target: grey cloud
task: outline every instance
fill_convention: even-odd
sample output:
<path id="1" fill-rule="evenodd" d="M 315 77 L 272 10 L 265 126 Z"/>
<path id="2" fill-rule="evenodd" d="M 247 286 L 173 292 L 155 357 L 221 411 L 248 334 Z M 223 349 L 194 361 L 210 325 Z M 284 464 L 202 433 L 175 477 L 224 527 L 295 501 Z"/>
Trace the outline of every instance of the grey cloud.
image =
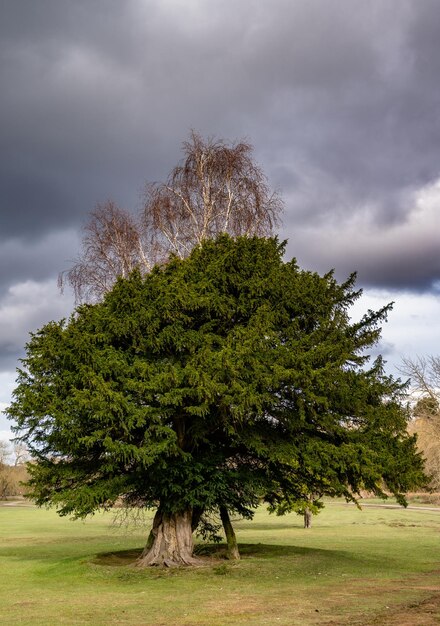
<path id="1" fill-rule="evenodd" d="M 72 310 L 72 298 L 68 294 L 62 297 L 53 281 L 38 282 L 28 280 L 11 287 L 8 292 L 3 298 L 0 308 L 0 372 L 6 372 L 14 369 L 18 359 L 24 355 L 24 347 L 29 337 L 29 332 L 36 330 L 51 320 L 58 320 L 69 315 Z"/>
<path id="2" fill-rule="evenodd" d="M 10 251 L 10 241 L 42 239 L 48 234 L 77 229 L 95 203 L 111 197 L 125 206 L 136 207 L 144 180 L 162 180 L 180 157 L 179 149 L 190 128 L 230 139 L 246 137 L 255 145 L 256 155 L 272 182 L 286 198 L 285 226 L 281 235 L 289 238 L 306 262 L 358 269 L 365 283 L 429 290 L 439 270 L 433 246 L 425 245 L 411 273 L 397 242 L 393 254 L 365 258 L 342 241 L 348 232 L 344 225 L 354 213 L 367 212 L 378 229 L 390 229 L 409 220 L 414 192 L 439 177 L 440 137 L 438 74 L 440 14 L 436 2 L 409 0 L 372 1 L 353 8 L 351 0 L 330 3 L 323 0 L 259 2 L 255 0 L 200 2 L 154 1 L 74 0 L 8 1 L 2 4 L 0 24 L 3 84 L 9 85 L 0 95 L 2 108 L 0 180 L 1 241 L 5 241 L 2 258 Z M 301 234 L 330 228 L 339 222 L 339 249 L 325 255 L 304 235 L 302 250 Z M 32 269 L 37 280 L 48 275 L 47 260 L 37 253 Z M 25 257 L 11 270 L 8 283 L 25 275 Z"/>
<path id="3" fill-rule="evenodd" d="M 435 184 L 426 186 L 407 200 L 411 208 L 403 219 L 385 224 L 376 219 L 374 207 L 352 212 L 343 219 L 333 214 L 333 219 L 323 219 L 319 222 L 298 225 L 290 241 L 289 250 L 298 257 L 301 264 L 322 272 L 334 267 L 339 278 L 343 278 L 353 271 L 357 271 L 360 283 L 365 286 L 386 288 L 404 291 L 439 293 L 440 261 L 440 232 L 438 228 L 438 206 L 440 202 L 440 186 Z"/>
<path id="4" fill-rule="evenodd" d="M 431 292 L 440 294 L 437 283 L 440 276 L 440 263 L 437 245 L 421 253 L 402 249 L 385 252 L 372 258 L 361 254 L 357 257 L 353 256 L 349 261 L 340 258 L 334 259 L 340 276 L 347 275 L 352 271 L 356 270 L 361 284 L 367 287 L 374 287 L 391 288 L 395 290 L 407 290 L 417 292 Z"/>
<path id="5" fill-rule="evenodd" d="M 4 296 L 9 285 L 29 281 L 40 282 L 51 281 L 55 286 L 58 273 L 69 268 L 78 254 L 80 243 L 79 237 L 76 230 L 60 232 L 50 232 L 44 237 L 13 238 L 5 241 L 0 247 L 0 297 Z"/>

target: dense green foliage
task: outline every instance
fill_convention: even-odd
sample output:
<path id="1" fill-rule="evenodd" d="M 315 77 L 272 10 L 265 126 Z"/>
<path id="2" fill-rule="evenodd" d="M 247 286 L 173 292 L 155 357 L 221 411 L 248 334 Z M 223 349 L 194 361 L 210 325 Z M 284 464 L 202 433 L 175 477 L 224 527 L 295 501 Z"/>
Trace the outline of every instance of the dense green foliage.
<path id="1" fill-rule="evenodd" d="M 389 307 L 367 313 L 359 323 L 350 322 L 349 307 L 361 293 L 354 289 L 354 275 L 340 285 L 330 273 L 324 276 L 300 270 L 294 261 L 283 262 L 284 247 L 275 239 L 247 238 L 232 239 L 224 236 L 195 249 L 187 260 L 174 259 L 143 277 L 137 273 L 119 282 L 100 304 L 80 306 L 70 320 L 50 323 L 31 337 L 8 416 L 17 422 L 16 430 L 37 460 L 31 469 L 30 493 L 38 504 L 55 504 L 62 514 L 84 516 L 123 497 L 127 503 L 175 512 L 191 509 L 210 512 L 221 504 L 231 511 L 250 516 L 262 496 L 273 509 L 287 510 L 312 493 L 350 497 L 363 488 L 381 495 L 385 487 L 398 496 L 423 481 L 422 465 L 413 439 L 406 434 L 406 414 L 400 403 L 401 385 L 384 374 L 380 357 L 369 367 L 367 352 L 377 341 Z"/>

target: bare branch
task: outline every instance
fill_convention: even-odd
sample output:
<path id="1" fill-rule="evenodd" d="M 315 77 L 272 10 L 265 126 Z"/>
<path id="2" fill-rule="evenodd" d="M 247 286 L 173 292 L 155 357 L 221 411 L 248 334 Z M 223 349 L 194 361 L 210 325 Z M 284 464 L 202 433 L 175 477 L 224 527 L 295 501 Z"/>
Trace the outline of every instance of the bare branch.
<path id="1" fill-rule="evenodd" d="M 431 476 L 431 488 L 436 490 L 440 489 L 440 356 L 428 356 L 415 359 L 405 358 L 400 371 L 411 379 L 412 415 L 413 419 L 409 426 L 409 432 L 417 434 L 417 445 L 425 460 L 425 467 L 427 474 Z"/>
<path id="2" fill-rule="evenodd" d="M 248 143 L 242 142 L 229 146 L 222 141 L 209 139 L 205 142 L 197 133 L 192 132 L 190 140 L 182 145 L 185 157 L 182 163 L 173 169 L 166 183 L 146 186 L 143 218 L 162 250 L 165 258 L 171 251 L 182 257 L 186 257 L 193 247 L 201 244 L 205 239 L 214 238 L 223 233 L 227 233 L 234 237 L 241 236 L 267 236 L 272 234 L 282 209 L 282 203 L 277 194 L 271 194 L 263 171 L 252 161 L 252 148 Z"/>
<path id="3" fill-rule="evenodd" d="M 427 357 L 420 357 L 416 359 L 406 358 L 403 359 L 400 371 L 411 379 L 411 391 L 414 398 L 417 399 L 424 397 L 430 398 L 434 402 L 440 402 L 440 357 L 432 356 Z"/>
<path id="4" fill-rule="evenodd" d="M 0 466 L 6 465 L 10 459 L 11 455 L 11 448 L 8 442 L 4 441 L 5 440 L 0 440 Z"/>
<path id="5" fill-rule="evenodd" d="M 136 267 L 143 273 L 149 272 L 155 263 L 165 263 L 173 253 L 182 258 L 189 255 L 192 249 L 206 240 L 227 233 L 233 237 L 244 236 L 270 236 L 282 210 L 282 203 L 277 194 L 270 193 L 266 178 L 260 168 L 253 162 L 251 146 L 245 142 L 228 145 L 223 141 L 211 139 L 205 141 L 196 132 L 192 132 L 189 140 L 183 144 L 184 159 L 170 174 L 166 182 L 149 184 L 145 188 L 143 209 L 137 219 L 110 201 L 96 207 L 84 229 L 82 251 L 70 269 L 58 275 L 61 290 L 67 282 L 73 289 L 76 302 L 100 300 L 112 287 L 118 276 L 127 277 Z"/>
<path id="6" fill-rule="evenodd" d="M 82 246 L 82 252 L 70 270 L 63 272 L 59 275 L 59 284 L 61 289 L 66 282 L 72 286 L 77 302 L 99 300 L 110 289 L 119 276 L 126 277 L 138 266 L 144 273 L 150 271 L 154 263 L 153 250 L 148 252 L 142 229 L 131 214 L 118 207 L 113 202 L 109 201 L 103 205 L 98 205 L 92 213 L 89 221 L 84 228 L 84 236 Z"/>

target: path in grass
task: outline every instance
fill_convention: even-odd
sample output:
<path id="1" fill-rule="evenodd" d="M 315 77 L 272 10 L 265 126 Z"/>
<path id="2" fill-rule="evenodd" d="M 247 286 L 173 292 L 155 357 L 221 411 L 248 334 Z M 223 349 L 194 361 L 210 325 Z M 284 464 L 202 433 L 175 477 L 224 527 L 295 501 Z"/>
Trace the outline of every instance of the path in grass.
<path id="1" fill-rule="evenodd" d="M 370 625 L 387 624 L 405 626 L 438 624 L 440 617 L 440 564 L 439 557 L 440 519 L 437 511 L 366 508 L 362 511 L 334 503 L 314 519 L 314 527 L 308 532 L 301 527 L 301 518 L 295 515 L 278 518 L 259 510 L 253 522 L 237 521 L 236 527 L 243 557 L 239 563 L 213 561 L 204 568 L 166 571 L 156 570 L 139 571 L 131 566 L 143 543 L 147 532 L 130 534 L 112 528 L 110 515 L 99 515 L 84 523 L 59 518 L 53 511 L 37 510 L 30 506 L 0 507 L 0 622 L 13 626 L 17 624 L 92 624 L 214 626 L 238 624 L 329 625 Z M 212 555 L 209 545 L 204 551 Z"/>

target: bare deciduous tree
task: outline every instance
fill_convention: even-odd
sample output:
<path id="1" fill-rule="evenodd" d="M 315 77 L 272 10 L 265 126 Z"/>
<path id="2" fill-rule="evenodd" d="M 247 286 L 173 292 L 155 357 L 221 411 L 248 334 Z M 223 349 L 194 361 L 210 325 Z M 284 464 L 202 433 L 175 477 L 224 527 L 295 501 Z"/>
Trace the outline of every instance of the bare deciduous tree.
<path id="1" fill-rule="evenodd" d="M 15 459 L 14 463 L 15 467 L 23 465 L 31 461 L 31 456 L 26 446 L 23 443 L 17 442 L 14 445 L 14 455 Z"/>
<path id="2" fill-rule="evenodd" d="M 272 234 L 282 209 L 282 203 L 277 193 L 271 193 L 261 168 L 253 162 L 251 145 L 244 142 L 228 145 L 223 141 L 211 139 L 204 141 L 198 133 L 192 132 L 189 140 L 183 144 L 184 158 L 181 164 L 174 168 L 165 183 L 153 183 L 146 186 L 142 211 L 137 217 L 110 202 L 97 206 L 85 227 L 81 253 L 69 271 L 60 273 L 59 282 L 61 289 L 66 282 L 72 286 L 77 302 L 100 300 L 119 276 L 125 277 L 137 266 L 143 274 L 149 272 L 155 263 L 165 262 L 172 253 L 182 258 L 188 255 L 193 248 L 209 238 L 214 238 L 222 233 L 227 233 L 234 237 L 255 235 L 264 236 Z"/>
<path id="3" fill-rule="evenodd" d="M 440 400 L 440 356 L 421 357 L 416 359 L 404 358 L 402 363 L 401 372 L 405 375 L 410 377 L 411 381 L 411 390 L 414 398 L 417 400 L 423 397 L 430 398 L 433 402 L 438 404 Z"/>
<path id="4" fill-rule="evenodd" d="M 0 441 L 0 465 L 5 465 L 10 460 L 11 454 L 11 450 L 10 446 L 7 441 L 1 440 Z"/>
<path id="5" fill-rule="evenodd" d="M 211 139 L 204 141 L 199 134 L 192 132 L 190 140 L 182 144 L 185 157 L 182 163 L 174 168 L 166 182 L 147 185 L 143 217 L 146 227 L 166 255 L 172 252 L 181 257 L 187 256 L 193 248 L 209 238 L 214 238 L 223 232 L 234 236 L 271 235 L 283 205 L 278 195 L 270 192 L 265 175 L 252 159 L 252 147 L 246 141 L 229 146 L 222 141 Z"/>
<path id="6" fill-rule="evenodd" d="M 402 373 L 410 377 L 411 381 L 412 409 L 413 419 L 409 428 L 410 432 L 418 434 L 418 447 L 425 459 L 425 466 L 427 474 L 431 476 L 431 487 L 436 490 L 440 490 L 440 356 L 430 356 L 415 359 L 405 358 L 401 368 Z"/>
<path id="7" fill-rule="evenodd" d="M 118 207 L 115 203 L 110 201 L 98 206 L 91 212 L 90 218 L 84 229 L 84 235 L 81 253 L 70 270 L 63 272 L 59 275 L 59 285 L 62 289 L 66 281 L 72 286 L 77 301 L 88 301 L 99 300 L 113 285 L 117 277 L 126 277 L 134 268 L 138 267 L 144 272 L 149 271 L 153 264 L 153 256 L 147 256 L 147 243 L 143 236 L 143 230 L 139 221 L 127 211 Z M 148 252 L 152 254 L 152 247 Z"/>
<path id="8" fill-rule="evenodd" d="M 9 445 L 6 441 L 0 440 L 0 500 L 5 499 L 10 493 L 11 482 L 10 477 L 10 473 L 8 463 L 10 459 L 11 454 L 11 450 Z"/>

